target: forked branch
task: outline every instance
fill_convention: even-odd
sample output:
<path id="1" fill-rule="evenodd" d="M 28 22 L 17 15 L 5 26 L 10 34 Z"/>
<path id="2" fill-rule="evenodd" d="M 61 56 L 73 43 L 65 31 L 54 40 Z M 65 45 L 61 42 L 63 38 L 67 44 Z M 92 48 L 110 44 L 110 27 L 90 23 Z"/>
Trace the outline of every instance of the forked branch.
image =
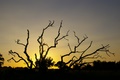
<path id="1" fill-rule="evenodd" d="M 72 50 L 69 43 L 68 42 L 68 46 L 70 50 L 70 52 L 69 53 L 61 56 L 61 61 L 63 61 L 63 58 L 67 56 L 69 56 L 73 53 L 79 53 L 81 51 L 77 51 L 77 48 L 89 37 L 86 36 L 82 39 L 84 40 L 79 41 L 81 40 L 77 37 L 75 31 L 74 33 L 75 38 L 76 37 L 78 44 L 74 46 L 74 49 Z"/>
<path id="2" fill-rule="evenodd" d="M 100 51 L 104 52 L 109 56 L 108 54 L 110 54 L 114 55 L 114 53 L 110 52 L 109 49 L 109 45 L 104 46 L 102 45 L 103 46 L 99 48 L 94 51 L 94 52 L 83 55 L 91 46 L 92 43 L 91 42 L 87 49 L 86 48 L 77 60 L 76 60 L 72 63 L 71 63 L 69 67 L 73 66 L 73 65 L 78 62 L 81 63 L 84 59 L 91 58 L 89 56 L 93 56 L 93 58 L 91 57 L 92 59 L 97 58 L 100 58 L 98 57 L 102 58 L 104 57 L 100 56 L 98 52 L 102 52 Z"/>
<path id="3" fill-rule="evenodd" d="M 39 36 L 37 40 L 39 44 L 39 49 L 40 59 L 43 59 L 41 58 L 45 59 L 48 54 L 49 50 L 53 48 L 56 48 L 57 45 L 60 40 L 65 39 L 68 35 L 69 31 L 67 31 L 66 35 L 65 35 L 61 37 L 60 38 L 60 33 L 62 26 L 62 22 L 61 20 L 60 26 L 58 30 L 57 36 L 54 38 L 54 45 L 50 46 L 45 43 L 44 40 L 44 36 L 45 30 L 49 29 L 48 28 L 53 26 L 54 22 L 55 21 L 52 22 L 50 21 L 47 27 L 42 30 L 42 34 Z M 45 53 L 44 48 L 44 47 L 47 46 L 47 49 Z"/>
<path id="4" fill-rule="evenodd" d="M 9 51 L 9 55 L 10 54 L 15 57 L 16 54 L 18 57 L 19 58 L 21 58 L 17 61 L 13 58 L 13 57 L 7 61 L 14 60 L 15 62 L 19 62 L 19 61 L 23 60 L 26 64 L 28 67 L 28 68 L 32 69 L 33 63 L 33 62 L 30 58 L 30 57 L 27 52 L 27 50 L 29 43 L 29 30 L 27 30 L 27 37 L 26 42 L 27 40 L 26 44 L 20 43 L 20 42 L 19 38 L 16 42 L 17 44 L 25 46 L 24 47 L 24 53 L 27 59 L 28 60 L 25 59 L 16 52 L 14 52 L 11 50 Z"/>

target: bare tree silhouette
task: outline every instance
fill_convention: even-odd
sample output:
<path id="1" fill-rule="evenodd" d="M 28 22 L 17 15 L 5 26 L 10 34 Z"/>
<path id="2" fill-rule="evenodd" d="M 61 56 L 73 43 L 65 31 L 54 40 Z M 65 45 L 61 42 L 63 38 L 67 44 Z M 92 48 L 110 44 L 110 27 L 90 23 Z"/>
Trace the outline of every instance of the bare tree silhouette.
<path id="1" fill-rule="evenodd" d="M 22 43 L 21 43 L 19 39 L 15 42 L 18 44 L 24 46 L 24 53 L 26 57 L 27 58 L 24 58 L 18 53 L 11 50 L 9 52 L 13 57 L 9 59 L 8 60 L 8 61 L 12 60 L 17 63 L 18 62 L 20 62 L 22 60 L 26 63 L 27 67 L 31 69 L 33 68 L 33 66 L 41 71 L 46 71 L 48 68 L 49 67 L 54 65 L 54 62 L 52 58 L 51 57 L 47 57 L 48 54 L 51 49 L 56 48 L 58 44 L 62 39 L 68 40 L 70 40 L 65 38 L 68 36 L 69 30 L 67 31 L 65 35 L 61 36 L 62 20 L 60 23 L 59 29 L 58 29 L 56 37 L 55 36 L 53 45 L 48 45 L 44 40 L 44 35 L 47 29 L 51 27 L 53 27 L 54 23 L 54 21 L 50 21 L 48 25 L 44 28 L 43 28 L 42 32 L 39 37 L 38 35 L 37 41 L 39 45 L 39 53 L 37 54 L 35 54 L 35 60 L 36 58 L 35 64 L 30 57 L 30 56 L 27 51 L 27 50 L 29 43 L 29 30 L 27 30 L 27 35 L 26 44 Z M 91 41 L 87 48 L 85 50 L 81 51 L 78 50 L 78 49 L 81 45 L 88 37 L 85 35 L 81 41 L 78 36 L 77 36 L 75 31 L 73 31 L 74 35 L 75 39 L 76 37 L 77 43 L 77 44 L 73 46 L 73 50 L 71 47 L 69 41 L 68 43 L 69 53 L 65 54 L 61 56 L 61 61 L 58 61 L 56 65 L 57 66 L 61 69 L 70 69 L 75 67 L 73 66 L 77 66 L 80 67 L 85 64 L 87 64 L 83 62 L 83 60 L 88 59 L 92 59 L 101 57 L 101 58 L 103 57 L 99 55 L 100 53 L 98 52 L 105 52 L 109 57 L 110 55 L 110 54 L 114 55 L 114 53 L 112 53 L 109 51 L 109 47 L 111 46 L 107 45 L 104 46 L 103 44 L 100 48 L 98 48 L 94 51 L 90 53 L 87 53 L 87 52 L 92 45 L 93 41 Z M 71 55 L 71 54 L 76 54 L 74 53 L 79 53 L 79 56 L 75 56 L 75 55 L 68 61 L 64 61 L 64 58 Z M 16 54 L 19 58 L 19 60 L 15 60 L 14 58 Z"/>
<path id="2" fill-rule="evenodd" d="M 0 54 L 0 66 L 1 68 L 4 63 L 4 59 L 1 53 Z"/>
<path id="3" fill-rule="evenodd" d="M 44 41 L 44 34 L 47 29 L 53 26 L 54 22 L 55 21 L 50 21 L 48 25 L 46 26 L 48 27 L 43 28 L 41 35 L 38 37 L 37 41 L 39 44 L 39 56 L 40 54 L 39 58 L 37 58 L 37 54 L 35 54 L 35 57 L 36 61 L 34 64 L 33 62 L 30 57 L 30 56 L 27 51 L 27 50 L 29 43 L 29 30 L 27 30 L 27 40 L 26 38 L 27 43 L 26 44 L 22 43 L 21 43 L 19 39 L 15 42 L 18 44 L 24 46 L 24 53 L 26 57 L 27 58 L 24 58 L 18 53 L 11 50 L 9 51 L 9 55 L 10 53 L 13 57 L 7 60 L 8 61 L 12 60 L 17 63 L 18 62 L 20 62 L 22 60 L 26 63 L 27 67 L 31 69 L 33 68 L 33 66 L 39 69 L 44 71 L 50 66 L 54 64 L 53 59 L 51 57 L 47 57 L 47 56 L 49 52 L 52 48 L 56 48 L 56 47 L 58 44 L 58 42 L 68 36 L 68 32 L 70 31 L 67 31 L 67 32 L 64 36 L 60 37 L 60 33 L 62 26 L 62 21 L 61 21 L 58 31 L 57 35 L 54 39 L 54 44 L 50 46 L 46 43 Z M 19 58 L 19 60 L 15 60 L 14 58 L 16 54 Z M 47 50 L 43 50 L 46 48 L 47 46 Z"/>
<path id="4" fill-rule="evenodd" d="M 15 52 L 11 50 L 9 51 L 9 54 L 11 54 L 13 57 L 7 60 L 8 61 L 12 60 L 17 63 L 20 62 L 22 59 L 26 64 L 29 69 L 32 69 L 32 68 L 34 64 L 33 64 L 33 61 L 31 59 L 27 51 L 28 48 L 28 45 L 29 45 L 29 30 L 27 30 L 27 39 L 26 40 L 27 41 L 26 44 L 23 43 L 21 43 L 19 39 L 17 41 L 15 41 L 17 44 L 24 46 L 24 54 L 25 54 L 26 58 L 23 58 L 18 52 Z M 19 60 L 16 60 L 14 58 L 17 55 L 19 57 Z M 27 59 L 26 58 L 27 58 Z"/>
<path id="5" fill-rule="evenodd" d="M 79 38 L 73 30 L 74 33 L 74 37 L 78 40 L 77 41 L 78 44 L 74 46 L 72 47 L 74 47 L 72 51 L 72 49 L 69 43 L 68 42 L 68 46 L 70 50 L 68 54 L 65 54 L 61 56 L 61 61 L 58 61 L 56 65 L 57 66 L 61 69 L 63 69 L 70 68 L 68 69 L 73 68 L 77 66 L 79 67 L 79 68 L 86 64 L 89 64 L 87 62 L 83 62 L 83 60 L 88 59 L 95 59 L 100 57 L 101 58 L 105 58 L 99 55 L 100 53 L 98 52 L 105 52 L 109 57 L 111 53 L 113 55 L 115 54 L 109 51 L 109 46 L 110 48 L 109 44 L 104 46 L 103 44 L 100 48 L 97 48 L 94 52 L 88 53 L 86 53 L 92 45 L 93 41 L 91 41 L 87 48 L 85 50 L 81 51 L 78 50 L 78 49 L 80 46 L 88 37 L 85 35 L 81 41 L 80 40 Z M 74 53 L 79 53 L 79 56 L 76 56 L 74 55 L 69 61 L 65 62 L 64 59 L 66 57 L 72 55 L 70 54 L 76 54 Z"/>
<path id="6" fill-rule="evenodd" d="M 67 31 L 66 35 L 65 35 L 61 37 L 60 38 L 60 33 L 62 26 L 62 21 L 61 21 L 58 31 L 57 35 L 54 39 L 54 44 L 50 46 L 46 43 L 44 41 L 44 34 L 47 29 L 53 26 L 54 22 L 55 21 L 52 22 L 50 21 L 47 27 L 46 27 L 42 30 L 42 34 L 39 36 L 37 40 L 39 44 L 39 53 L 40 57 L 38 60 L 36 57 L 36 60 L 39 65 L 39 69 L 40 69 L 45 71 L 45 67 L 48 65 L 45 64 L 46 60 L 48 60 L 46 56 L 47 56 L 49 52 L 52 48 L 56 48 L 56 47 L 58 44 L 58 42 L 68 36 L 68 32 L 70 31 Z M 47 49 L 45 52 L 44 48 L 47 47 Z M 51 61 L 49 58 L 50 62 L 51 62 Z M 37 56 L 36 53 L 35 55 Z M 48 63 L 51 64 L 53 63 Z"/>

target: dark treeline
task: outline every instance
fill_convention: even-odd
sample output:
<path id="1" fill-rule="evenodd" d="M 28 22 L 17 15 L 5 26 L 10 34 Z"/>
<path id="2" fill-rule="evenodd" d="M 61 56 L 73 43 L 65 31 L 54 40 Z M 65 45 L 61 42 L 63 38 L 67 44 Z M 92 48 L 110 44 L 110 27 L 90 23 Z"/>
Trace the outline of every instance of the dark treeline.
<path id="1" fill-rule="evenodd" d="M 113 61 L 107 61 L 109 62 L 105 61 L 95 60 L 97 61 L 92 61 L 94 62 L 84 64 L 81 68 L 81 66 L 73 66 L 75 67 L 70 70 L 92 70 L 90 69 L 97 70 L 120 70 L 120 61 L 117 62 Z M 8 66 L 4 66 L 0 68 L 0 70 L 7 70 L 12 69 L 19 70 L 23 70 L 27 69 L 30 70 L 26 67 L 18 67 L 12 68 L 11 66 L 7 67 Z M 36 70 L 37 71 L 34 67 L 33 70 Z M 54 69 L 57 70 L 59 69 Z"/>
<path id="2" fill-rule="evenodd" d="M 109 62 L 97 60 L 98 61 L 93 61 L 93 63 L 89 63 L 84 65 L 81 69 L 81 67 L 77 68 L 79 67 L 75 67 L 72 69 L 63 70 L 57 69 L 48 69 L 47 72 L 42 73 L 38 71 L 34 68 L 31 70 L 26 67 L 16 67 L 14 68 L 10 67 L 6 67 L 4 66 L 0 68 L 0 80 L 9 80 L 7 79 L 12 80 L 37 80 L 38 78 L 42 80 L 44 79 L 45 80 L 51 79 L 60 80 L 67 80 L 65 79 L 73 80 L 77 79 L 82 80 L 86 80 L 91 79 L 100 80 L 104 78 L 102 77 L 108 78 L 108 77 L 112 79 L 115 78 L 113 79 L 119 78 L 120 74 L 119 75 L 120 71 L 120 62 L 115 62 L 109 61 Z M 99 77 L 101 78 L 98 78 Z"/>
<path id="3" fill-rule="evenodd" d="M 109 62 L 105 61 L 95 60 L 97 61 L 92 61 L 94 62 L 84 64 L 82 67 L 77 65 L 76 65 L 71 69 L 64 69 L 69 71 L 70 70 L 79 70 L 77 71 L 84 70 L 120 70 L 120 61 L 117 62 L 113 61 L 107 61 Z M 31 70 L 26 67 L 14 67 L 14 68 L 10 66 L 9 67 L 5 66 L 4 66 L 0 68 L 0 71 L 15 70 L 21 70 L 19 71 L 23 70 L 21 71 L 26 70 Z M 32 69 L 32 70 L 37 72 L 38 70 L 35 68 Z M 59 68 L 57 69 L 47 69 L 50 70 L 61 70 Z"/>
<path id="4" fill-rule="evenodd" d="M 116 62 L 114 61 L 110 61 L 106 62 L 108 61 L 104 61 L 96 60 L 98 61 L 93 61 L 92 65 L 91 63 L 90 65 L 89 63 L 82 68 L 82 69 L 86 70 L 84 69 L 91 70 L 120 70 L 120 61 Z"/>

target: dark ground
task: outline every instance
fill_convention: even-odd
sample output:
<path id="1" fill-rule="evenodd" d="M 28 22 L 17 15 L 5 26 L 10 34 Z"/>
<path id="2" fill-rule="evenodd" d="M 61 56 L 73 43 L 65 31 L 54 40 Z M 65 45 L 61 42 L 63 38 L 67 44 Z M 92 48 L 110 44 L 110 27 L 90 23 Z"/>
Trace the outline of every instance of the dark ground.
<path id="1" fill-rule="evenodd" d="M 6 70 L 0 70 L 0 80 L 106 80 L 104 79 L 109 80 L 120 80 L 120 71 L 116 70 L 88 70 L 74 71 L 76 70 L 72 71 L 74 70 L 70 71 L 66 71 L 54 70 L 50 70 L 47 72 L 41 73 L 36 71 L 26 70 L 28 69 L 18 70 L 12 69 L 8 69 Z"/>

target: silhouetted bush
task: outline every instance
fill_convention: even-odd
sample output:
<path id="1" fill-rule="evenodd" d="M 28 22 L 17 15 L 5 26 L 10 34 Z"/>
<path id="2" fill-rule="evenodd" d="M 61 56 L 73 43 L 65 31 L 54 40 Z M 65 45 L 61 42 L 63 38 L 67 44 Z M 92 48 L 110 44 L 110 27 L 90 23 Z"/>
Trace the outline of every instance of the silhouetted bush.
<path id="1" fill-rule="evenodd" d="M 0 52 L 0 69 L 4 63 L 4 59 L 2 54 Z"/>

